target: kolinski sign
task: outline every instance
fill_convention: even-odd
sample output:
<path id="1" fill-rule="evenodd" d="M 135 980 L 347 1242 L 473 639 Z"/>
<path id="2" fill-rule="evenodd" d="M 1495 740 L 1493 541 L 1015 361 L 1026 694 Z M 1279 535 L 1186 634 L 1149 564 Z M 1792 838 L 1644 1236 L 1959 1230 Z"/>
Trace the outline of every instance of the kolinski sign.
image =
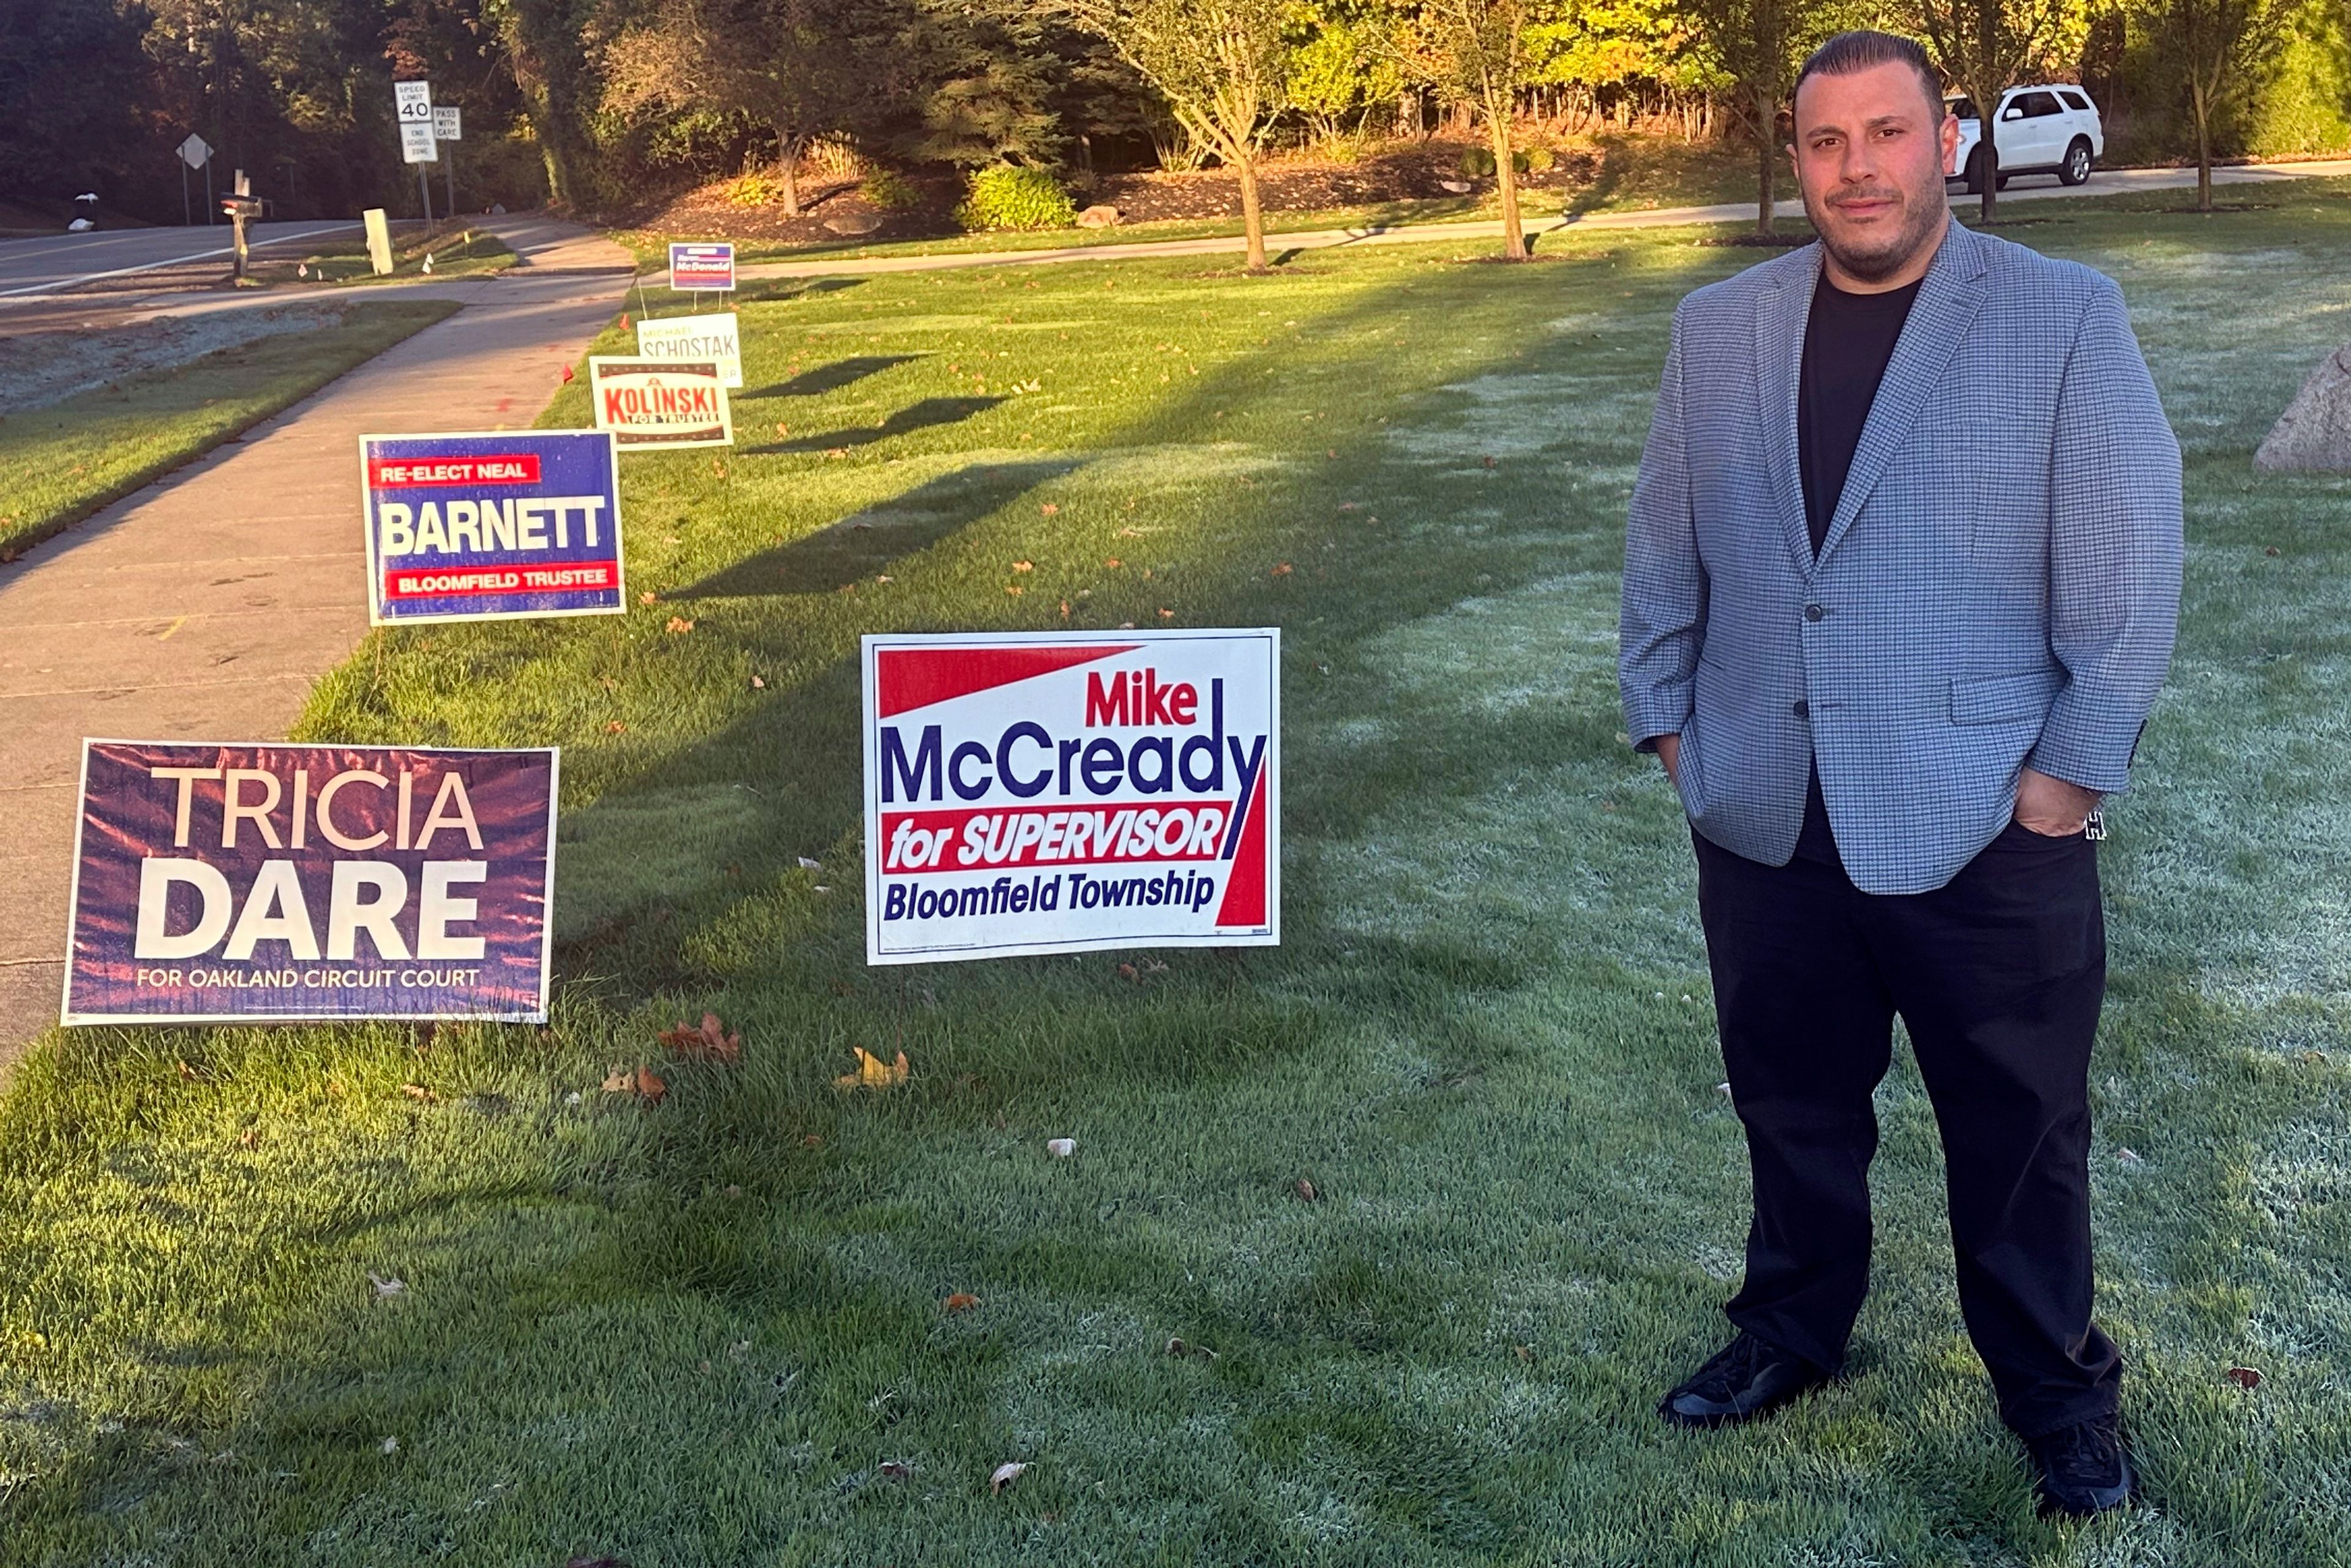
<path id="1" fill-rule="evenodd" d="M 1156 946 L 1270 946 L 1279 942 L 1279 631 L 1270 630 L 864 637 L 867 961 L 886 964 Z"/>
<path id="2" fill-rule="evenodd" d="M 610 431 L 623 449 L 731 445 L 731 417 L 722 372 L 717 361 L 633 357 L 590 356 L 590 393 L 598 429 Z"/>
<path id="3" fill-rule="evenodd" d="M 496 751 L 329 746 L 186 744 L 86 741 L 62 1018 L 65 1023 L 247 1021 L 339 1018 L 544 1019 L 559 760 L 555 749 Z"/>
<path id="4" fill-rule="evenodd" d="M 625 611 L 615 439 L 605 432 L 533 432 L 360 437 L 371 623 L 618 613 Z"/>

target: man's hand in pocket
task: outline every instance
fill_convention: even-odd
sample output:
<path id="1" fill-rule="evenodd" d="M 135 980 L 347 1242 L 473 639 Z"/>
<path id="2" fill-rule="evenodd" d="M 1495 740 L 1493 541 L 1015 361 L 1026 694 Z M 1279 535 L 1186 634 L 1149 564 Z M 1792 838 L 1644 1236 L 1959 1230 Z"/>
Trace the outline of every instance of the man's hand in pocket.
<path id="1" fill-rule="evenodd" d="M 1656 737 L 1656 749 L 1671 783 L 1678 789 L 1677 767 L 1679 737 L 1677 734 Z"/>
<path id="2" fill-rule="evenodd" d="M 2099 805 L 2101 794 L 2025 767 L 2021 772 L 2013 816 L 2028 831 L 2046 836 L 2065 837 L 2083 832 L 2089 812 Z"/>

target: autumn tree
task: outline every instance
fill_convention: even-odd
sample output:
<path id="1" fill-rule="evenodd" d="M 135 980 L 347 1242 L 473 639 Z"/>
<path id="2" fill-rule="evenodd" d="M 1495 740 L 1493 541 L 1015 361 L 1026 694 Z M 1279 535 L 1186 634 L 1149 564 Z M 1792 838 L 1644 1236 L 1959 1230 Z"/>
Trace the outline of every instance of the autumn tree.
<path id="1" fill-rule="evenodd" d="M 1399 33 L 1406 70 L 1437 91 L 1441 100 L 1470 104 L 1484 124 L 1494 159 L 1502 217 L 1505 256 L 1523 261 L 1529 254 L 1523 233 L 1515 160 L 1517 93 L 1527 78 L 1530 63 L 1527 36 L 1529 0 L 1420 0 Z"/>
<path id="2" fill-rule="evenodd" d="M 740 117 L 771 131 L 777 142 L 777 169 L 787 214 L 799 216 L 799 173 L 802 158 L 812 141 L 850 129 L 873 103 L 878 60 L 886 57 L 874 13 L 852 0 L 654 0 L 643 18 L 616 34 L 603 48 L 604 106 L 629 119 L 650 112 L 702 110 Z"/>
<path id="3" fill-rule="evenodd" d="M 1990 223 L 1995 215 L 1999 162 L 1995 131 L 2001 96 L 2029 72 L 2063 58 L 2078 57 L 2088 20 L 2084 0 L 1911 0 L 1937 64 L 1977 105 L 1983 161 L 1980 212 L 1981 222 Z"/>
<path id="4" fill-rule="evenodd" d="M 1777 177 L 1784 153 L 1778 130 L 1780 112 L 1788 103 L 1805 53 L 1823 37 L 1829 26 L 1823 0 L 1687 0 L 1691 15 L 1699 23 L 1704 47 L 1715 59 L 1754 126 L 1757 154 L 1757 234 L 1767 237 L 1773 233 Z"/>
<path id="5" fill-rule="evenodd" d="M 1249 269 L 1261 272 L 1266 267 L 1266 248 L 1257 172 L 1268 137 L 1287 103 L 1289 48 L 1283 34 L 1294 0 L 1044 0 L 1050 10 L 1106 40 L 1140 77 L 1159 91 L 1180 125 L 1238 176 Z"/>
<path id="6" fill-rule="evenodd" d="M 2290 37 L 2290 24 L 2301 0 L 2143 0 L 2138 14 L 2153 55 L 2178 88 L 2195 135 L 2198 161 L 2198 208 L 2205 213 L 2212 210 L 2212 128 L 2216 115 L 2234 104 L 2242 91 L 2283 48 Z"/>

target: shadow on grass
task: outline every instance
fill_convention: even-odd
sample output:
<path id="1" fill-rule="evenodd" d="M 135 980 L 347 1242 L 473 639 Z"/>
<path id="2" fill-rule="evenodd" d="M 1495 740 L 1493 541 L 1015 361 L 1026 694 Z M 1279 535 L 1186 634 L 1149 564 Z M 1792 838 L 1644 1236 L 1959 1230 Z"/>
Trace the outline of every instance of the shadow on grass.
<path id="1" fill-rule="evenodd" d="M 784 382 L 738 394 L 739 402 L 760 398 L 819 395 L 835 391 L 872 375 L 925 357 L 915 353 L 855 356 L 810 370 Z"/>
<path id="2" fill-rule="evenodd" d="M 745 559 L 671 596 L 686 600 L 833 592 L 906 557 L 929 549 L 1048 479 L 1058 477 L 1081 466 L 1075 458 L 977 465 L 935 478 L 900 496 L 779 547 Z"/>
<path id="3" fill-rule="evenodd" d="M 820 452 L 865 445 L 908 433 L 960 423 L 1008 401 L 1000 396 L 928 397 L 891 414 L 879 425 L 850 428 L 739 449 L 747 455 Z"/>

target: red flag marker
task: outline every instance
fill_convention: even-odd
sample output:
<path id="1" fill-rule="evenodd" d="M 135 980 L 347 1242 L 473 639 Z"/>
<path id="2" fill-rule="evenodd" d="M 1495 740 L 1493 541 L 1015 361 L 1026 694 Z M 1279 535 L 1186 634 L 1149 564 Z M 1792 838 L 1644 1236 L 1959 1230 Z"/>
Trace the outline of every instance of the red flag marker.
<path id="1" fill-rule="evenodd" d="M 576 379 L 570 365 L 567 364 L 562 367 L 561 382 L 568 384 Z"/>

